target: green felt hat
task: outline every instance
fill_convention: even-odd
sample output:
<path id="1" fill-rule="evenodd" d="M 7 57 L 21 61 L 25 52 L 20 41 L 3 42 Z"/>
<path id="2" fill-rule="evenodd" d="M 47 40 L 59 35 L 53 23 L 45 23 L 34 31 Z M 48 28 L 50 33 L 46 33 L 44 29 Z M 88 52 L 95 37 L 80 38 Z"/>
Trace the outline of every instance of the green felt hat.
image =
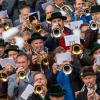
<path id="1" fill-rule="evenodd" d="M 50 18 L 47 20 L 52 21 L 53 19 L 60 18 L 63 20 L 66 20 L 68 18 L 64 16 L 62 16 L 61 12 L 54 12 L 56 13 L 52 13 Z"/>
<path id="2" fill-rule="evenodd" d="M 25 7 L 29 7 L 29 5 L 26 1 L 22 0 L 24 1 L 19 1 L 18 4 L 18 9 L 21 9 Z"/>
<path id="3" fill-rule="evenodd" d="M 52 85 L 48 90 L 47 94 L 48 96 L 61 97 L 66 95 L 66 92 L 60 85 L 56 84 L 54 85 Z"/>
<path id="4" fill-rule="evenodd" d="M 90 13 L 100 12 L 100 5 L 94 5 L 96 6 L 92 6 L 90 11 L 92 12 Z"/>
<path id="5" fill-rule="evenodd" d="M 91 66 L 87 66 L 83 67 L 83 69 L 81 71 L 80 76 L 83 77 L 87 76 L 96 75 L 96 74 Z"/>
<path id="6" fill-rule="evenodd" d="M 20 51 L 18 46 L 16 45 L 10 45 L 6 48 L 5 52 L 7 55 L 9 51 L 15 51 L 19 52 Z"/>
<path id="7" fill-rule="evenodd" d="M 38 39 L 42 39 L 44 42 L 46 38 L 41 36 L 42 35 L 38 32 L 34 32 L 31 37 L 28 41 L 28 42 L 30 45 L 32 41 Z"/>
<path id="8" fill-rule="evenodd" d="M 0 38 L 0 46 L 5 46 L 6 44 L 4 40 L 5 39 Z"/>

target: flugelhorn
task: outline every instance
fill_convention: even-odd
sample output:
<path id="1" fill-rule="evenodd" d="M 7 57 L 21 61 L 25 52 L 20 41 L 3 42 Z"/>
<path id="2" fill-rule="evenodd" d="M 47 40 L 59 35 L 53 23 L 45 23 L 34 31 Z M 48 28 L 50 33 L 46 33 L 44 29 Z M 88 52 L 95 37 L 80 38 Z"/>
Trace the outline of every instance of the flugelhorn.
<path id="1" fill-rule="evenodd" d="M 36 87 L 35 85 L 34 93 L 37 94 L 42 94 L 43 92 L 43 86 L 41 85 L 37 85 Z"/>
<path id="2" fill-rule="evenodd" d="M 61 29 L 59 28 L 55 28 L 57 29 L 53 29 L 52 32 L 52 36 L 56 38 L 57 38 L 61 37 L 62 33 L 61 34 Z"/>
<path id="3" fill-rule="evenodd" d="M 19 71 L 18 74 L 19 79 L 23 79 L 27 76 L 26 75 L 25 71 Z"/>
<path id="4" fill-rule="evenodd" d="M 6 82 L 8 78 L 8 76 L 7 72 L 6 72 L 3 70 L 1 70 L 0 73 L 0 80 L 4 82 Z"/>
<path id="5" fill-rule="evenodd" d="M 76 43 L 77 44 L 73 44 L 71 48 L 72 48 L 71 52 L 73 53 L 71 54 L 78 55 L 82 54 L 83 50 L 81 45 Z"/>
<path id="6" fill-rule="evenodd" d="M 64 73 L 67 74 L 71 74 L 72 72 L 72 68 L 70 64 L 65 64 L 62 68 Z"/>

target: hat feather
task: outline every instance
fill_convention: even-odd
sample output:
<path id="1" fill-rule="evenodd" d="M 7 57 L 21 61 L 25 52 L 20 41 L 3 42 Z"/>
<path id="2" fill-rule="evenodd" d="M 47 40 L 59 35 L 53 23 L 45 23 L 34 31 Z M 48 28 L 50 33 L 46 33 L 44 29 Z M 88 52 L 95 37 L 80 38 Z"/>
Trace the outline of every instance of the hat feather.
<path id="1" fill-rule="evenodd" d="M 16 41 L 16 43 L 14 44 L 18 46 L 20 50 L 22 50 L 24 46 L 24 42 L 23 38 L 19 37 L 14 37 Z"/>
<path id="2" fill-rule="evenodd" d="M 6 31 L 2 33 L 2 38 L 6 41 L 7 41 L 19 32 L 19 29 L 17 27 L 13 27 L 11 28 Z"/>

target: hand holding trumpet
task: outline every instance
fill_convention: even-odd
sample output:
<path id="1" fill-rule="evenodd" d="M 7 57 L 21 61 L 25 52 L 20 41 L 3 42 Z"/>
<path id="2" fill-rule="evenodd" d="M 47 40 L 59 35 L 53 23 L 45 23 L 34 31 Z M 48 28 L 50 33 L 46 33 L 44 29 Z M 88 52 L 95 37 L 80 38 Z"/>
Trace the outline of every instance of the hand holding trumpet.
<path id="1" fill-rule="evenodd" d="M 19 84 L 20 80 L 25 78 L 26 76 L 25 69 L 24 71 L 23 67 L 21 67 L 17 69 L 16 74 L 17 78 L 16 79 L 16 83 Z"/>

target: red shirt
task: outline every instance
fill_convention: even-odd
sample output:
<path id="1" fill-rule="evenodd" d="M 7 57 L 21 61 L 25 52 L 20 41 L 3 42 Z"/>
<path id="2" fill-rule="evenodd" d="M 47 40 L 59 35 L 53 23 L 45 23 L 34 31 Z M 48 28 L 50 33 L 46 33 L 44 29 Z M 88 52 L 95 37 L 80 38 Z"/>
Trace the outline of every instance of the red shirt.
<path id="1" fill-rule="evenodd" d="M 65 45 L 65 42 L 64 37 L 60 37 L 59 40 L 59 46 L 63 47 L 66 51 L 67 49 L 68 51 L 69 47 Z M 69 35 L 70 33 L 66 31 L 65 27 L 63 31 L 63 32 L 65 35 Z"/>

